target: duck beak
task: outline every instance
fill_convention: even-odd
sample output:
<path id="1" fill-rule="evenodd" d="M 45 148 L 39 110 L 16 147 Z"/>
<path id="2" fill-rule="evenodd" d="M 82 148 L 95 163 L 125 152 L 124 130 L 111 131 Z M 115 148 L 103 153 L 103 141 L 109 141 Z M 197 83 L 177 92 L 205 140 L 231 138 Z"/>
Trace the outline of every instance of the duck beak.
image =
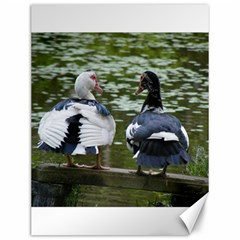
<path id="1" fill-rule="evenodd" d="M 103 93 L 103 89 L 100 87 L 98 82 L 96 80 L 96 84 L 94 88 L 94 89 L 97 93 L 102 94 Z"/>
<path id="2" fill-rule="evenodd" d="M 139 95 L 145 88 L 141 86 L 143 85 L 141 84 L 145 76 L 144 72 L 141 76 L 140 80 L 139 85 L 135 92 L 135 95 Z"/>
<path id="3" fill-rule="evenodd" d="M 135 95 L 139 95 L 144 89 L 143 87 L 139 86 L 135 92 Z"/>

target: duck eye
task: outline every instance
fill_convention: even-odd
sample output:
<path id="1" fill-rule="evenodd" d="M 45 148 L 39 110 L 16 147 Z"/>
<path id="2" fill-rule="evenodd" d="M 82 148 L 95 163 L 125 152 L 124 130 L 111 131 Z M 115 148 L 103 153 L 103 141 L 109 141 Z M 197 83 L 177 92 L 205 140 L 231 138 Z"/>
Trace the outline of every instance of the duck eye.
<path id="1" fill-rule="evenodd" d="M 90 78 L 95 81 L 96 79 L 96 75 L 91 75 Z"/>
<path id="2" fill-rule="evenodd" d="M 141 81 L 141 85 L 143 88 L 147 88 L 147 83 L 146 79 L 143 78 Z"/>

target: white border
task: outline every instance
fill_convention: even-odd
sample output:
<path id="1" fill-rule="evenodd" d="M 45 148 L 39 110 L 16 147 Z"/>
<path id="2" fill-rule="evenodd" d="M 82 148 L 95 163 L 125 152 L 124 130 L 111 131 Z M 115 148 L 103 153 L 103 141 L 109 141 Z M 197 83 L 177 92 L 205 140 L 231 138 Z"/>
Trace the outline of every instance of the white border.
<path id="1" fill-rule="evenodd" d="M 210 8 L 210 86 L 210 193 L 203 212 L 198 222 L 189 238 L 195 240 L 223 238 L 236 239 L 239 234 L 239 221 L 234 220 L 240 211 L 240 206 L 236 200 L 240 197 L 238 189 L 240 163 L 238 155 L 240 130 L 236 128 L 232 131 L 227 131 L 225 126 L 238 126 L 240 120 L 233 115 L 239 107 L 239 85 L 238 81 L 239 71 L 239 46 L 239 24 L 240 20 L 239 7 L 239 0 L 207 0 L 203 3 L 208 3 Z M 29 6 L 33 3 L 50 3 L 45 0 L 10 0 L 1 2 L 0 14 L 1 30 L 1 56 L 0 61 L 1 67 L 1 79 L 6 80 L 2 86 L 2 91 L 0 97 L 2 103 L 6 103 L 1 105 L 1 112 L 6 116 L 0 118 L 2 128 L 0 141 L 5 150 L 0 153 L 6 164 L 2 164 L 2 171 L 0 175 L 2 192 L 5 197 L 1 197 L 1 217 L 3 224 L 0 235 L 5 239 L 15 239 L 20 238 L 31 239 L 30 232 L 30 171 L 30 114 L 31 110 L 30 105 L 31 100 L 30 87 L 30 49 Z M 14 136 L 18 144 L 9 144 Z M 188 0 L 183 2 L 199 3 L 199 0 Z M 67 3 L 63 0 L 53 0 L 51 2 Z M 168 1 L 175 3 L 182 3 L 182 0 Z M 52 237 L 38 237 L 38 239 L 52 239 Z M 76 3 L 83 2 L 85 0 L 71 0 Z M 94 239 L 91 237 L 81 237 L 81 239 Z M 140 0 L 131 0 L 131 2 L 144 2 Z M 72 237 L 62 237 L 62 239 L 72 239 Z M 124 237 L 128 239 L 139 239 L 132 237 Z M 118 0 L 122 2 L 129 2 L 129 0 Z M 9 166 L 11 166 L 11 177 L 9 173 Z M 168 236 L 160 239 L 169 240 Z M 108 237 L 108 239 L 115 239 L 118 237 Z M 167 0 L 156 0 L 163 3 Z M 147 236 L 140 239 L 149 239 Z M 9 125 L 13 126 L 10 130 Z M 227 172 L 228 165 L 230 168 Z"/>
<path id="2" fill-rule="evenodd" d="M 209 10 L 208 5 L 204 4 L 102 4 L 85 4 L 77 5 L 73 4 L 49 5 L 31 5 L 31 31 L 34 32 L 208 32 L 209 28 Z M 39 208 L 33 207 L 31 210 L 32 224 L 31 233 L 34 235 L 187 235 L 188 231 L 183 223 L 180 219 L 180 216 L 186 208 L 80 208 Z"/>
<path id="3" fill-rule="evenodd" d="M 64 4 L 58 5 L 47 4 L 43 5 L 31 5 L 31 31 L 34 32 L 208 32 L 209 28 L 209 9 L 207 4 L 77 4 Z"/>
<path id="4" fill-rule="evenodd" d="M 92 208 L 86 207 L 82 208 L 76 207 L 66 208 L 40 208 L 34 207 L 32 210 L 32 235 L 63 235 L 74 236 L 78 235 L 99 236 L 139 236 L 176 235 L 180 236 L 189 234 L 187 230 L 179 216 L 184 212 L 187 208 L 127 208 L 110 208 L 112 207 L 104 208 Z"/>

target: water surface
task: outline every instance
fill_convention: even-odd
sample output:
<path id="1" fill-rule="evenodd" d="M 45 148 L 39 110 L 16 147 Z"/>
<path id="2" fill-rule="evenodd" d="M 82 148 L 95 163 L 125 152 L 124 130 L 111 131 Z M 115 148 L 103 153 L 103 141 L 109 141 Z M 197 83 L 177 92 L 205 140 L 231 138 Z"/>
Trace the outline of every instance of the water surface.
<path id="1" fill-rule="evenodd" d="M 208 34 L 204 33 L 32 33 L 32 166 L 47 162 L 65 163 L 65 157 L 61 155 L 46 153 L 35 148 L 39 139 L 37 133 L 38 124 L 42 116 L 57 103 L 64 99 L 75 96 L 74 90 L 74 83 L 77 76 L 86 69 L 92 69 L 97 73 L 101 86 L 104 90 L 103 95 L 95 94 L 96 99 L 105 105 L 110 110 L 116 121 L 116 135 L 112 146 L 103 148 L 102 161 L 104 165 L 121 168 L 137 168 L 131 154 L 126 147 L 125 132 L 128 125 L 139 112 L 146 96 L 146 92 L 138 96 L 133 94 L 137 86 L 141 73 L 147 70 L 154 71 L 161 79 L 162 95 L 164 110 L 178 117 L 188 132 L 190 141 L 189 153 L 194 156 L 198 146 L 204 147 L 208 152 Z M 95 161 L 95 156 L 75 156 L 75 162 L 90 164 Z M 184 172 L 184 167 L 169 167 L 168 172 Z"/>

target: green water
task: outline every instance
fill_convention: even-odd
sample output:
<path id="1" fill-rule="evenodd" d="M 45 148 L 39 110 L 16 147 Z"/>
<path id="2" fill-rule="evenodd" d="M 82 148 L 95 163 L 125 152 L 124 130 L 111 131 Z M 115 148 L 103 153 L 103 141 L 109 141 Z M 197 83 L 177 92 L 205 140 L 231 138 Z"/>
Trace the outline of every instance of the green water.
<path id="1" fill-rule="evenodd" d="M 39 139 L 37 133 L 38 124 L 42 116 L 57 103 L 64 99 L 75 96 L 74 90 L 74 82 L 79 73 L 87 69 L 92 69 L 97 73 L 101 87 L 105 90 L 102 95 L 95 94 L 96 99 L 105 105 L 111 112 L 116 122 L 116 135 L 112 146 L 103 148 L 102 161 L 103 165 L 120 168 L 137 168 L 131 154 L 126 147 L 125 130 L 134 117 L 138 114 L 145 98 L 146 93 L 137 96 L 133 94 L 137 86 L 142 72 L 148 70 L 154 71 L 157 75 L 161 76 L 162 98 L 165 111 L 178 117 L 188 132 L 190 141 L 189 153 L 194 157 L 197 148 L 201 145 L 208 153 L 208 33 L 202 33 L 32 33 L 32 165 L 35 166 L 42 163 L 48 162 L 65 163 L 65 156 L 43 152 L 35 148 Z M 95 162 L 95 156 L 77 156 L 73 159 L 78 163 L 90 164 Z M 181 167 L 169 167 L 167 172 L 184 172 L 186 166 Z"/>

